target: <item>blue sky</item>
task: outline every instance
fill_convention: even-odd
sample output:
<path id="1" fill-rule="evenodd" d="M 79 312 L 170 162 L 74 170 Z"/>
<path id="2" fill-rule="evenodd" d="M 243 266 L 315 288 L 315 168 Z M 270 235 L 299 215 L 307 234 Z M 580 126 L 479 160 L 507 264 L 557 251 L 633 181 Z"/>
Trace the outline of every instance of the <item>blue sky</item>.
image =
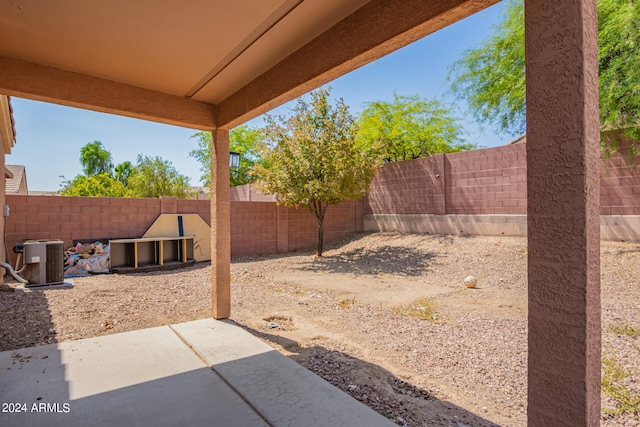
<path id="1" fill-rule="evenodd" d="M 81 172 L 79 160 L 81 146 L 98 139 L 112 153 L 114 165 L 128 160 L 134 163 L 138 154 L 161 157 L 170 161 L 180 173 L 189 176 L 191 185 L 199 185 L 200 165 L 187 154 L 196 147 L 196 141 L 190 137 L 196 132 L 188 129 L 16 98 L 12 98 L 17 135 L 17 142 L 11 154 L 6 157 L 7 164 L 26 165 L 28 188 L 32 191 L 55 191 L 60 189 L 62 178 L 71 179 Z M 488 147 L 502 145 L 512 140 L 511 136 L 497 133 L 490 125 L 481 129 L 466 112 L 464 103 L 456 100 L 449 92 L 449 84 L 446 80 L 448 67 L 459 58 L 465 50 L 476 47 L 491 31 L 492 26 L 498 23 L 504 4 L 499 3 L 487 9 L 348 74 L 330 83 L 333 97 L 342 97 L 354 114 L 361 112 L 364 103 L 371 101 L 392 101 L 394 92 L 403 95 L 418 95 L 430 99 L 436 98 L 450 104 L 456 103 L 456 113 L 464 122 L 468 142 Z M 286 104 L 271 113 L 284 114 L 290 106 Z M 262 120 L 258 118 L 251 121 L 250 125 L 261 126 Z"/>

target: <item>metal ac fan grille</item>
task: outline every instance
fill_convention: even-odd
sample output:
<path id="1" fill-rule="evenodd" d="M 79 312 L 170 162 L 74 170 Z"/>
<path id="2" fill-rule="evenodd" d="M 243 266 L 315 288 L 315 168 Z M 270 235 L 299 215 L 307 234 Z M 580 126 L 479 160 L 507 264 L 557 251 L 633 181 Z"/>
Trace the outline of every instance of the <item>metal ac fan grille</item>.
<path id="1" fill-rule="evenodd" d="M 63 244 L 47 244 L 46 249 L 46 283 L 60 283 L 64 281 L 64 267 L 63 252 L 64 254 Z"/>

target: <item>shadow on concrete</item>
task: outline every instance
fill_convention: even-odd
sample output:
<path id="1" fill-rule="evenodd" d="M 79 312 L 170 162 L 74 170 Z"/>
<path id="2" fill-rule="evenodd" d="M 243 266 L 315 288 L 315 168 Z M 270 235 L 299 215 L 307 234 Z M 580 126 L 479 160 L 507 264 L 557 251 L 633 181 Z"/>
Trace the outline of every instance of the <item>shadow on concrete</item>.
<path id="1" fill-rule="evenodd" d="M 68 349 L 49 345 L 0 353 L 0 367 L 3 371 L 2 386 L 3 401 L 14 403 L 10 410 L 0 412 L 0 425 L 16 427 L 59 426 L 126 426 L 130 425 L 147 426 L 204 426 L 208 425 L 266 427 L 263 418 L 213 371 L 197 360 L 200 367 L 176 374 L 162 376 L 137 382 L 129 380 L 130 385 L 120 386 L 126 376 L 113 369 L 113 364 L 103 363 L 87 354 L 88 358 L 69 361 Z M 81 373 L 83 363 L 92 365 L 95 377 Z M 104 369 L 112 376 L 112 381 L 105 380 Z M 113 357 L 117 359 L 122 354 L 115 350 Z M 141 361 L 149 365 L 154 366 L 153 361 Z M 87 384 L 92 383 L 92 390 L 88 392 Z"/>
<path id="2" fill-rule="evenodd" d="M 384 416 L 399 425 L 451 425 L 461 427 L 498 427 L 500 426 L 452 403 L 437 398 L 427 390 L 405 381 L 378 365 L 354 357 L 341 351 L 331 350 L 319 345 L 303 347 L 296 341 L 277 335 L 259 331 L 233 321 L 227 321 L 246 330 L 255 336 L 272 343 L 291 353 L 290 358 L 328 382 Z"/>
<path id="3" fill-rule="evenodd" d="M 69 385 L 65 378 L 65 369 L 60 352 L 56 350 L 56 344 L 25 348 L 15 348 L 9 351 L 0 352 L 0 387 L 3 407 L 0 413 L 0 425 L 16 427 L 25 426 L 49 426 L 64 425 L 69 420 L 65 416 L 69 411 Z"/>
<path id="4" fill-rule="evenodd" d="M 343 273 L 359 275 L 364 274 L 390 274 L 404 276 L 421 276 L 427 271 L 430 263 L 437 255 L 432 252 L 399 246 L 387 245 L 373 248 L 357 248 L 340 254 L 324 256 L 320 258 L 314 257 L 301 269 L 306 271 Z"/>
<path id="5" fill-rule="evenodd" d="M 53 323 L 45 293 L 41 290 L 21 291 L 13 291 L 14 284 L 5 284 L 0 287 L 0 351 L 10 350 L 57 342 Z M 50 292 L 65 292 L 67 289 L 57 289 Z"/>

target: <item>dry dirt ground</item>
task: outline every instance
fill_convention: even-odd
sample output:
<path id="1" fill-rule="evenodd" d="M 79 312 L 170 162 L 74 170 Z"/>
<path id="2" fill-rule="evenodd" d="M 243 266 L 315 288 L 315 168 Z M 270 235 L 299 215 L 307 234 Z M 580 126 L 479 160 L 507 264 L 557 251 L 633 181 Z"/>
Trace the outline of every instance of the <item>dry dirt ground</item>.
<path id="1" fill-rule="evenodd" d="M 288 356 L 401 425 L 414 426 L 526 426 L 526 381 L 527 331 L 526 270 L 527 248 L 525 239 L 498 237 L 462 237 L 376 233 L 356 235 L 330 245 L 323 258 L 315 258 L 312 252 L 238 259 L 232 261 L 232 320 Z M 126 275 L 104 275 L 75 279 L 74 289 L 16 292 L 0 292 L 0 351 L 201 319 L 210 315 L 210 267 L 204 264 L 170 272 Z M 640 244 L 603 242 L 601 252 L 602 288 L 603 356 L 627 373 L 623 388 L 631 398 L 640 395 Z M 602 426 L 640 426 L 640 414 L 625 413 L 614 415 L 609 413 L 621 408 L 617 401 L 603 395 Z M 462 282 L 467 275 L 477 276 L 478 288 L 468 290 Z M 429 310 L 428 303 L 435 312 L 432 320 L 423 320 Z"/>

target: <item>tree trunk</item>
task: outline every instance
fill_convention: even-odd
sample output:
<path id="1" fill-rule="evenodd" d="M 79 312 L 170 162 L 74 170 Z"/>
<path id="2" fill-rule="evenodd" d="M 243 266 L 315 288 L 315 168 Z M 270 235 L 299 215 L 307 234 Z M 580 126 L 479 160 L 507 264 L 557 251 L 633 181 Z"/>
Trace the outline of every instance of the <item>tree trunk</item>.
<path id="1" fill-rule="evenodd" d="M 317 255 L 318 257 L 322 257 L 323 249 L 323 217 L 322 219 L 318 218 L 318 234 L 317 251 Z"/>
<path id="2" fill-rule="evenodd" d="M 327 202 L 317 201 L 313 201 L 311 205 L 311 210 L 316 217 L 318 224 L 318 230 L 317 253 L 317 257 L 322 257 L 323 251 L 323 226 L 325 214 L 329 204 Z"/>

